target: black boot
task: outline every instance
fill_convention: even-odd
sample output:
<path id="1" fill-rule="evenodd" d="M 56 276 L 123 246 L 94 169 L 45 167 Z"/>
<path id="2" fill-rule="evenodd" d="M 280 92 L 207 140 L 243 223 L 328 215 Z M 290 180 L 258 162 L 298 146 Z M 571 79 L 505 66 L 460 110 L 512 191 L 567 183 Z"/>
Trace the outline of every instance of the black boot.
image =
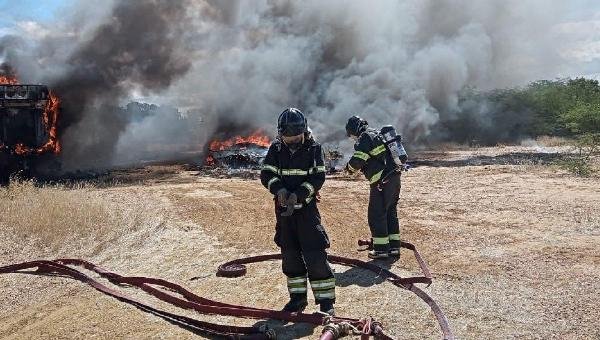
<path id="1" fill-rule="evenodd" d="M 372 250 L 368 252 L 368 257 L 372 259 L 381 259 L 388 258 L 389 256 L 388 251 L 384 251 Z"/>
<path id="2" fill-rule="evenodd" d="M 292 312 L 297 312 L 299 313 L 303 311 L 307 306 L 308 305 L 307 298 L 306 294 L 290 294 L 290 299 L 288 303 L 283 307 L 283 311 Z"/>
<path id="3" fill-rule="evenodd" d="M 326 299 L 328 300 L 321 300 L 320 305 L 320 311 L 331 316 L 333 316 L 335 315 L 334 304 L 333 300 L 332 300 Z"/>

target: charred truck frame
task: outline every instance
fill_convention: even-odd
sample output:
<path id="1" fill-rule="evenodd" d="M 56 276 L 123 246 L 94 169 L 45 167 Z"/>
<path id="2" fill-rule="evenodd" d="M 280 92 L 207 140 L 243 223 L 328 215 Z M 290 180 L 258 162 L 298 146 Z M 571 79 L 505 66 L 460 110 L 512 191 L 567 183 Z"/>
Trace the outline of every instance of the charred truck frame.
<path id="1" fill-rule="evenodd" d="M 12 172 L 30 169 L 30 153 L 21 150 L 38 150 L 48 143 L 50 137 L 44 115 L 50 96 L 47 86 L 41 85 L 12 85 L 0 84 L 0 182 L 6 182 Z"/>

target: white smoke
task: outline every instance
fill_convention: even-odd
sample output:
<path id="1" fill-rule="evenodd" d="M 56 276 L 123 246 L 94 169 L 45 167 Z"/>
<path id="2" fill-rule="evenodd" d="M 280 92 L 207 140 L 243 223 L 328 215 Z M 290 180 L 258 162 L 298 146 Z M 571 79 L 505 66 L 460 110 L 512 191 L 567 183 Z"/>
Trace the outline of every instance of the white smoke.
<path id="1" fill-rule="evenodd" d="M 193 144 L 206 142 L 217 132 L 227 132 L 228 128 L 242 129 L 262 128 L 274 135 L 277 115 L 286 107 L 298 107 L 306 113 L 313 131 L 322 142 L 337 142 L 345 138 L 344 127 L 347 118 L 354 114 L 361 115 L 373 125 L 394 124 L 409 141 L 417 141 L 428 136 L 437 122 L 460 111 L 457 94 L 466 87 L 488 89 L 518 85 L 541 78 L 552 78 L 570 71 L 571 66 L 559 54 L 560 41 L 549 32 L 560 22 L 568 2 L 501 0 L 388 0 L 366 1 L 214 0 L 172 0 L 186 5 L 186 15 L 171 24 L 187 28 L 173 31 L 178 36 L 166 35 L 175 51 L 187 51 L 190 68 L 173 78 L 165 86 L 148 88 L 143 82 L 146 77 L 137 73 L 153 71 L 143 67 L 122 79 L 118 86 L 129 91 L 118 97 L 120 103 L 135 95 L 158 104 L 179 107 L 198 127 L 187 132 Z M 96 28 L 113 20 L 110 9 L 129 2 L 115 0 L 113 4 L 98 9 L 88 1 L 81 1 L 74 16 L 61 26 L 64 34 L 59 37 L 35 27 L 45 34 L 13 55 L 18 73 L 33 79 L 57 79 L 72 55 L 94 35 Z M 155 137 L 178 133 L 150 121 L 125 127 L 120 126 L 114 135 L 129 152 L 137 145 L 142 148 Z M 134 39 L 149 39 L 144 30 L 130 32 Z M 164 0 L 152 0 L 144 3 L 166 7 Z M 91 125 L 78 122 L 73 129 Z M 131 55 L 132 51 L 119 47 L 120 51 Z M 134 65 L 148 60 L 129 60 Z M 144 17 L 134 17 L 130 20 L 143 21 Z M 83 133 L 66 132 L 74 137 Z"/>
<path id="2" fill-rule="evenodd" d="M 166 98 L 177 106 L 198 108 L 203 115 L 227 123 L 231 121 L 271 127 L 284 107 L 295 106 L 305 111 L 316 134 L 323 140 L 335 140 L 343 136 L 343 127 L 347 118 L 353 114 L 359 114 L 375 125 L 394 124 L 413 141 L 425 136 L 442 115 L 457 112 L 458 92 L 467 85 L 483 89 L 516 85 L 543 77 L 553 77 L 564 69 L 553 40 L 546 33 L 560 18 L 561 6 L 543 1 L 484 1 L 476 2 L 464 0 L 360 1 L 312 1 L 299 2 L 285 1 L 252 1 L 206 2 L 196 23 L 199 30 L 193 40 L 198 48 L 193 66 L 189 73 L 172 87 Z"/>

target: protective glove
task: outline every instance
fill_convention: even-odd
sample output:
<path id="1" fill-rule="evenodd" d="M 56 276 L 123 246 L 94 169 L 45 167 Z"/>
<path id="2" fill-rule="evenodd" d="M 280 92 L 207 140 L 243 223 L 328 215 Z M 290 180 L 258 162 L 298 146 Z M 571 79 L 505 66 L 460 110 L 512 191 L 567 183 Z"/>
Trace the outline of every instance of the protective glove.
<path id="1" fill-rule="evenodd" d="M 287 203 L 286 203 L 289 207 L 289 205 L 294 206 L 298 203 L 297 200 L 298 199 L 297 194 L 293 193 L 289 194 L 289 195 L 287 199 Z"/>
<path id="2" fill-rule="evenodd" d="M 279 190 L 276 195 L 277 199 L 277 204 L 282 207 L 285 207 L 287 203 L 289 192 L 286 188 L 283 188 Z"/>
<path id="3" fill-rule="evenodd" d="M 401 169 L 401 170 L 406 172 L 410 170 L 411 166 L 408 164 L 407 163 L 403 163 Z"/>
<path id="4" fill-rule="evenodd" d="M 344 169 L 347 173 L 352 174 L 358 173 L 357 172 L 357 170 L 351 167 L 349 163 L 347 163 Z"/>
<path id="5" fill-rule="evenodd" d="M 287 207 L 286 211 L 282 212 L 281 216 L 289 217 L 289 216 L 293 215 L 295 208 L 296 203 L 297 205 L 297 196 L 295 193 L 291 193 L 288 197 L 286 202 L 284 203 Z"/>

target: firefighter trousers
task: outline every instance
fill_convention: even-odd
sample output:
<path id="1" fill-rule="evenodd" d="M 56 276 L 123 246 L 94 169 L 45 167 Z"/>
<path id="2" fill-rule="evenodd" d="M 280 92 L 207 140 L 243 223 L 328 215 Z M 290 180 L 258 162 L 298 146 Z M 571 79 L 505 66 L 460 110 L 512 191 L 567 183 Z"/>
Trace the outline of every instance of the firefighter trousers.
<path id="1" fill-rule="evenodd" d="M 385 181 L 376 185 L 371 185 L 368 210 L 368 221 L 373 243 L 374 250 L 379 251 L 389 251 L 390 248 L 400 248 L 399 222 L 397 212 L 397 205 L 399 201 L 400 191 L 401 185 L 399 173 L 395 173 L 388 176 Z"/>
<path id="2" fill-rule="evenodd" d="M 308 286 L 307 281 L 308 277 L 317 305 L 324 301 L 335 302 L 335 280 L 333 272 L 328 262 L 326 250 L 330 245 L 329 239 L 322 224 L 319 212 L 315 202 L 311 203 L 295 211 L 292 216 L 286 217 L 280 215 L 282 210 L 276 206 L 276 217 L 277 223 L 276 227 L 275 242 L 281 249 L 282 259 L 282 271 L 287 277 L 288 290 L 291 296 L 298 294 L 306 295 Z"/>

